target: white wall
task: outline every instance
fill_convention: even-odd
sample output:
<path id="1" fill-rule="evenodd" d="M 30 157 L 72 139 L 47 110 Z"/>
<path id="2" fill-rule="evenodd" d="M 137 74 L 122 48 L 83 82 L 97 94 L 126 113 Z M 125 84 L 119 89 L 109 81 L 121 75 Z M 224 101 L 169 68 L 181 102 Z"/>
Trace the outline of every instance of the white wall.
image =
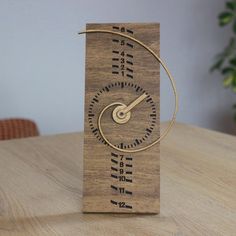
<path id="1" fill-rule="evenodd" d="M 48 134 L 83 130 L 84 65 L 84 37 L 76 34 L 79 30 L 84 29 L 86 22 L 161 22 L 161 57 L 166 61 L 176 80 L 180 96 L 180 109 L 178 117 L 179 121 L 219 130 L 231 131 L 233 127 L 231 106 L 236 97 L 228 90 L 224 90 L 221 85 L 221 76 L 216 73 L 212 75 L 208 71 L 214 55 L 222 49 L 227 42 L 229 31 L 218 27 L 216 17 L 224 5 L 224 1 L 220 0 L 129 0 L 82 0 L 0 0 L 0 118 L 15 117 L 26 117 L 36 120 L 40 128 L 42 134 Z M 171 105 L 173 97 L 166 78 L 163 73 L 162 84 L 162 102 L 161 106 L 162 120 L 168 119 L 171 114 Z"/>

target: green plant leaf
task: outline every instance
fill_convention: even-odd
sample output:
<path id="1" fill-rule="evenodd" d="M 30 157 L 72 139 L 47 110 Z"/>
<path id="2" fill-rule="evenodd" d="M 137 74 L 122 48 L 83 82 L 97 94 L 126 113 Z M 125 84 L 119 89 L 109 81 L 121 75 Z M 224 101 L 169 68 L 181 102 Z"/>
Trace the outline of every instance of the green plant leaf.
<path id="1" fill-rule="evenodd" d="M 224 75 L 226 75 L 230 73 L 235 73 L 235 69 L 231 67 L 226 67 L 222 69 L 221 73 Z"/>
<path id="2" fill-rule="evenodd" d="M 221 13 L 218 17 L 219 21 L 219 25 L 222 26 L 229 24 L 233 18 L 233 16 L 234 16 L 232 12 L 225 12 Z"/>
<path id="3" fill-rule="evenodd" d="M 236 92 L 236 76 L 234 75 L 233 74 L 233 79 L 231 83 L 232 90 L 235 94 Z"/>
<path id="4" fill-rule="evenodd" d="M 228 87 L 232 84 L 234 77 L 234 76 L 235 75 L 231 74 L 225 78 L 223 82 L 224 87 Z"/>
<path id="5" fill-rule="evenodd" d="M 232 66 L 236 66 L 236 57 L 235 57 L 231 59 L 230 58 L 229 62 Z"/>
<path id="6" fill-rule="evenodd" d="M 233 73 L 233 77 L 232 86 L 235 87 L 236 87 L 236 75 L 234 74 Z"/>
<path id="7" fill-rule="evenodd" d="M 232 89 L 235 94 L 236 92 L 236 87 L 233 87 Z"/>
<path id="8" fill-rule="evenodd" d="M 212 72 L 216 70 L 220 70 L 221 67 L 224 61 L 225 60 L 221 59 L 217 61 L 216 60 L 215 65 L 214 63 L 210 69 L 210 72 Z"/>
<path id="9" fill-rule="evenodd" d="M 234 11 L 236 8 L 236 2 L 226 2 L 226 8 L 228 8 L 230 10 Z"/>
<path id="10" fill-rule="evenodd" d="M 236 20 L 234 20 L 234 22 L 232 26 L 233 31 L 236 35 Z"/>
<path id="11" fill-rule="evenodd" d="M 224 51 L 220 54 L 218 55 L 220 58 L 225 60 L 227 58 L 232 57 L 230 56 L 234 53 L 235 49 L 235 39 L 232 37 L 231 37 L 228 44 L 224 49 Z"/>
<path id="12" fill-rule="evenodd" d="M 225 55 L 225 57 L 226 57 L 230 56 L 233 52 L 235 48 L 235 39 L 232 37 L 231 37 L 228 45 L 225 49 L 224 51 Z"/>
<path id="13" fill-rule="evenodd" d="M 236 112 L 234 115 L 234 120 L 236 123 Z"/>

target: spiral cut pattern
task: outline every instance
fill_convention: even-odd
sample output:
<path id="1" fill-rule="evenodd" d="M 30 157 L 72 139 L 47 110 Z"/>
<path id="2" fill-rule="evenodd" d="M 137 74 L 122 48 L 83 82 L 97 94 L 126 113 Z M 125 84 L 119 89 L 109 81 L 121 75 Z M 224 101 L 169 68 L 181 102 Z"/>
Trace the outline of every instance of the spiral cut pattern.
<path id="1" fill-rule="evenodd" d="M 100 29 L 102 30 L 88 30 L 80 32 L 78 33 L 80 34 L 93 33 L 102 33 L 118 35 L 128 39 L 138 44 L 148 51 L 160 64 L 163 68 L 168 76 L 169 79 L 171 83 L 171 87 L 172 87 L 175 99 L 175 107 L 173 113 L 172 118 L 168 126 L 158 138 L 150 144 L 147 145 L 147 146 L 136 149 L 123 149 L 119 148 L 114 145 L 108 140 L 104 134 L 101 123 L 104 112 L 109 108 L 116 105 L 121 105 L 124 103 L 116 102 L 112 103 L 106 106 L 100 113 L 98 119 L 98 128 L 100 133 L 102 137 L 106 142 L 109 146 L 118 151 L 126 153 L 134 153 L 143 151 L 150 148 L 165 138 L 172 128 L 175 122 L 177 113 L 178 111 L 178 96 L 175 81 L 172 76 L 169 70 L 165 64 L 157 54 L 149 47 L 142 42 L 128 35 L 118 32 L 116 32 L 108 30 L 104 30 Z"/>

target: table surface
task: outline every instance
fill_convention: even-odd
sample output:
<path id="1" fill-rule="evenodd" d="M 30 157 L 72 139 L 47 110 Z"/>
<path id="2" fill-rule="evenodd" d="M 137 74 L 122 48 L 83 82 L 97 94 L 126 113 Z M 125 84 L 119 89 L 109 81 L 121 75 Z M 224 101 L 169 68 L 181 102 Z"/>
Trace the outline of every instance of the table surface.
<path id="1" fill-rule="evenodd" d="M 83 134 L 79 133 L 67 134 L 0 142 L 0 235 L 77 235 L 93 236 L 98 235 L 140 235 L 157 236 L 174 235 L 178 236 L 183 235 L 236 235 L 236 137 L 200 128 L 180 124 L 176 124 L 173 130 L 161 144 L 161 215 L 109 214 L 85 214 L 81 213 L 82 189 L 82 160 Z"/>

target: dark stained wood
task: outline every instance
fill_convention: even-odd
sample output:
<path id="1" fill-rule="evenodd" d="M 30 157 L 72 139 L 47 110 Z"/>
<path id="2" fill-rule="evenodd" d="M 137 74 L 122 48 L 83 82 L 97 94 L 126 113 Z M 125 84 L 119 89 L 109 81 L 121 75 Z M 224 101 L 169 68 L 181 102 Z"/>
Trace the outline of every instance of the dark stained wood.
<path id="1" fill-rule="evenodd" d="M 134 149 L 146 146 L 154 140 L 159 137 L 160 131 L 159 122 L 160 124 L 160 93 L 159 64 L 151 54 L 143 48 L 131 41 L 119 36 L 101 33 L 86 34 L 86 74 L 85 97 L 85 107 L 84 156 L 83 208 L 83 212 L 114 212 L 137 213 L 159 213 L 160 199 L 160 150 L 159 145 L 138 153 L 130 154 L 119 152 L 114 150 L 102 142 L 99 131 L 97 129 L 97 118 L 102 109 L 107 105 L 113 102 L 122 102 L 127 105 L 143 93 L 147 92 L 150 96 L 133 109 L 130 121 L 124 125 L 118 125 L 112 120 L 111 115 L 113 109 L 109 109 L 104 115 L 102 121 L 104 132 L 111 142 L 127 149 Z M 159 54 L 159 24 L 155 23 L 140 24 L 132 23 L 130 24 L 88 24 L 86 29 L 103 29 L 112 30 L 125 33 L 138 39 L 152 48 L 155 52 Z"/>

